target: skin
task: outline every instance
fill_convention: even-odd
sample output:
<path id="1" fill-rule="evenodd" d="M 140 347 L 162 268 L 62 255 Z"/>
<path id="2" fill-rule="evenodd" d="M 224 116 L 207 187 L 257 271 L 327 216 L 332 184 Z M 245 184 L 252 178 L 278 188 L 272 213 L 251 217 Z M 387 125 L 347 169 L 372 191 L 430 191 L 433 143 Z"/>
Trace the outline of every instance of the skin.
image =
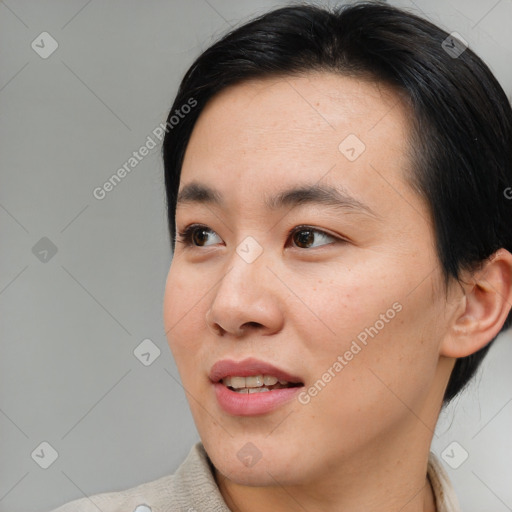
<path id="1" fill-rule="evenodd" d="M 501 248 L 478 274 L 464 275 L 464 282 L 443 287 L 428 207 L 405 180 L 411 168 L 407 145 L 409 112 L 396 93 L 381 84 L 325 73 L 311 73 L 301 76 L 255 80 L 227 88 L 209 102 L 194 128 L 184 159 L 179 189 L 193 180 L 212 186 L 225 196 L 226 208 L 195 204 L 177 206 L 177 230 L 195 222 L 208 227 L 207 238 L 190 247 L 178 242 L 167 279 L 164 303 L 164 325 L 200 437 L 216 469 L 214 474 L 224 499 L 232 511 L 393 511 L 412 512 L 436 510 L 426 473 L 428 453 L 445 389 L 456 358 L 476 351 L 499 332 L 512 303 L 512 255 Z M 219 407 L 207 374 L 218 359 L 260 358 L 301 377 L 306 387 L 311 386 L 349 349 L 353 340 L 397 302 L 403 307 L 306 406 L 293 400 L 271 413 L 250 417 L 230 416 Z M 333 184 L 369 206 L 376 216 L 356 211 L 336 211 L 325 206 L 305 205 L 269 212 L 262 203 L 266 197 L 296 184 Z M 349 161 L 337 147 L 350 134 L 355 134 L 367 147 L 355 161 Z M 264 250 L 250 265 L 237 254 L 236 247 L 251 235 Z M 236 454 L 249 441 L 262 454 L 258 463 L 246 468 Z M 305 234 L 288 237 L 288 231 L 301 223 L 323 231 L 304 243 Z"/>

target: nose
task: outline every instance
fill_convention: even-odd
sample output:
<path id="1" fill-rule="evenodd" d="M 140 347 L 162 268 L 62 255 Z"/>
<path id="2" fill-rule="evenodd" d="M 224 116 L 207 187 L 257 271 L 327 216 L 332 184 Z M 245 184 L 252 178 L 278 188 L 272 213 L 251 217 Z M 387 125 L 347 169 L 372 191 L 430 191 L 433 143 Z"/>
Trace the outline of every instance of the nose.
<path id="1" fill-rule="evenodd" d="M 282 297 L 284 287 L 267 266 L 267 262 L 262 255 L 255 261 L 248 263 L 241 258 L 238 254 L 234 254 L 232 263 L 218 285 L 210 307 L 206 314 L 206 324 L 213 333 L 219 336 L 231 335 L 237 337 L 241 337 L 250 332 L 258 331 L 263 335 L 271 334 L 279 331 L 283 324 Z"/>

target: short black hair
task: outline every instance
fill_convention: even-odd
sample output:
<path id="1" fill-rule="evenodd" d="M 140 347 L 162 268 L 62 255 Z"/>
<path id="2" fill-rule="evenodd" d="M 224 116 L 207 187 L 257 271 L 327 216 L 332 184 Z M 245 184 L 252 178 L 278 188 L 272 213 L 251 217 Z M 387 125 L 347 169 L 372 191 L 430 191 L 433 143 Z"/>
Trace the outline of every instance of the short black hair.
<path id="1" fill-rule="evenodd" d="M 227 87 L 251 79 L 293 75 L 315 71 L 324 71 L 371 80 L 389 85 L 406 98 L 412 112 L 412 132 L 410 136 L 412 167 L 408 181 L 429 206 L 435 231 L 436 249 L 446 284 L 451 277 L 460 280 L 461 270 L 475 270 L 501 247 L 512 252 L 512 199 L 505 194 L 512 184 L 512 110 L 506 94 L 486 64 L 469 48 L 436 25 L 409 12 L 378 2 L 362 2 L 329 9 L 310 5 L 298 5 L 275 9 L 233 30 L 205 50 L 188 69 L 181 83 L 167 121 L 163 151 L 168 222 L 172 251 L 175 246 L 175 224 L 176 202 L 183 159 L 193 128 L 203 108 L 214 95 Z M 448 403 L 470 380 L 490 347 L 492 341 L 472 355 L 457 360 L 445 392 L 444 403 Z M 178 122 L 174 112 L 189 104 L 195 105 Z M 509 314 L 502 331 L 512 324 L 512 314 Z"/>

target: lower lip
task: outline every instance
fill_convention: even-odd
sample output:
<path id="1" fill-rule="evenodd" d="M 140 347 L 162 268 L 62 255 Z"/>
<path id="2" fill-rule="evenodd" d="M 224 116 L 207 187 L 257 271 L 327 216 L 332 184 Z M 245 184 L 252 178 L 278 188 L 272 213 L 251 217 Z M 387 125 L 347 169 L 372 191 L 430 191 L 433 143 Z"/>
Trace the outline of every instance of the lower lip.
<path id="1" fill-rule="evenodd" d="M 292 399 L 299 393 L 303 386 L 277 389 L 263 392 L 247 393 L 240 393 L 230 390 L 222 382 L 214 383 L 215 392 L 219 404 L 224 411 L 232 415 L 247 416 L 263 414 L 273 411 Z"/>

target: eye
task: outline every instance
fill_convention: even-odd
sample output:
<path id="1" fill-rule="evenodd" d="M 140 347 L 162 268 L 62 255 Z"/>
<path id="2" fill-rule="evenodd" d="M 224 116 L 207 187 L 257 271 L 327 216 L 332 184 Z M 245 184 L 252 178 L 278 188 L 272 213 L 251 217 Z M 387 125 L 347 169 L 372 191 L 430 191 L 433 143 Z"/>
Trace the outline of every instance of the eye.
<path id="1" fill-rule="evenodd" d="M 308 245 L 314 241 L 316 235 L 320 235 L 320 238 L 329 239 L 341 242 L 342 240 L 337 237 L 328 234 L 321 230 L 316 229 L 309 226 L 303 226 L 298 226 L 292 229 L 289 234 L 299 248 L 304 248 L 303 245 Z M 320 244 L 323 245 L 330 245 L 328 244 Z M 300 235 L 298 237 L 295 235 Z"/>
<path id="2" fill-rule="evenodd" d="M 206 233 L 213 233 L 213 231 L 205 226 L 199 225 L 190 225 L 183 230 L 179 232 L 175 242 L 182 243 L 187 247 L 194 246 L 202 247 L 201 242 L 203 242 L 208 238 Z"/>
<path id="3" fill-rule="evenodd" d="M 334 243 L 342 243 L 347 241 L 330 234 L 321 230 L 305 225 L 295 227 L 289 231 L 288 236 L 295 242 L 295 246 L 301 248 L 312 248 L 310 247 L 304 247 L 313 243 L 316 236 L 321 238 L 334 240 Z M 182 231 L 178 232 L 178 236 L 176 238 L 176 242 L 184 244 L 185 247 L 204 247 L 203 243 L 207 240 L 209 233 L 216 233 L 206 226 L 194 224 L 187 227 Z M 327 243 L 320 245 L 331 245 Z"/>

